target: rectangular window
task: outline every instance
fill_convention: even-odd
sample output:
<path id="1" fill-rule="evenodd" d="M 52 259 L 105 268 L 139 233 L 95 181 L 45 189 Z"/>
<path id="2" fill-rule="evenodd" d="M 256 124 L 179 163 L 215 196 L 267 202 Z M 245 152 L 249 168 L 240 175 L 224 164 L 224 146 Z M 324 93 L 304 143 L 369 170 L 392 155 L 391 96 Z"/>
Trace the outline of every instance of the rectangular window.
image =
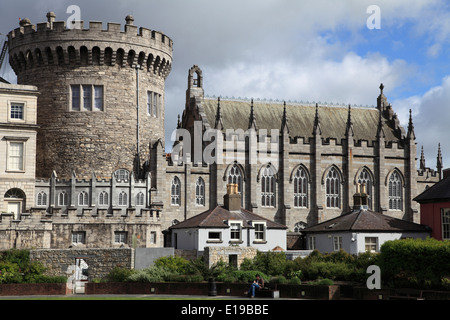
<path id="1" fill-rule="evenodd" d="M 147 94 L 147 113 L 148 115 L 152 115 L 153 114 L 152 109 L 152 103 L 153 93 L 150 91 L 148 91 Z"/>
<path id="2" fill-rule="evenodd" d="M 378 244 L 378 238 L 376 237 L 365 237 L 365 251 L 368 252 L 377 252 Z"/>
<path id="3" fill-rule="evenodd" d="M 333 239 L 334 247 L 334 251 L 340 251 L 338 250 L 342 249 L 342 236 L 334 236 Z"/>
<path id="4" fill-rule="evenodd" d="M 17 171 L 23 171 L 24 169 L 24 143 L 20 142 L 10 142 L 9 144 L 8 161 L 8 170 Z"/>
<path id="5" fill-rule="evenodd" d="M 154 93 L 153 98 L 153 116 L 156 117 L 158 116 L 158 111 L 159 95 L 156 93 Z"/>
<path id="6" fill-rule="evenodd" d="M 264 241 L 265 239 L 265 225 L 262 223 L 256 223 L 255 226 L 255 240 Z"/>
<path id="7" fill-rule="evenodd" d="M 82 86 L 83 90 L 83 109 L 86 111 L 92 111 L 92 86 L 88 85 L 84 85 Z"/>
<path id="8" fill-rule="evenodd" d="M 442 209 L 442 240 L 450 240 L 450 209 Z"/>
<path id="9" fill-rule="evenodd" d="M 102 111 L 104 110 L 103 105 L 103 97 L 104 95 L 103 90 L 103 86 L 94 86 L 95 102 L 95 110 L 98 111 Z"/>
<path id="10" fill-rule="evenodd" d="M 115 232 L 114 235 L 114 242 L 117 244 L 125 244 L 127 241 L 127 233 L 125 232 Z"/>
<path id="11" fill-rule="evenodd" d="M 222 240 L 222 236 L 221 232 L 209 232 L 208 235 L 208 240 L 216 241 L 220 241 Z"/>
<path id="12" fill-rule="evenodd" d="M 78 85 L 73 85 L 71 86 L 72 102 L 72 106 L 71 110 L 74 111 L 80 111 L 80 104 L 81 106 L 80 97 L 80 86 Z"/>
<path id="13" fill-rule="evenodd" d="M 232 241 L 236 241 L 241 240 L 241 227 L 240 223 L 231 223 L 230 228 L 230 238 Z"/>
<path id="14" fill-rule="evenodd" d="M 14 103 L 11 104 L 10 115 L 10 119 L 15 120 L 24 120 L 24 104 Z"/>
<path id="15" fill-rule="evenodd" d="M 156 244 L 157 238 L 156 232 L 154 231 L 152 231 L 150 235 L 150 243 L 152 244 Z"/>
<path id="16" fill-rule="evenodd" d="M 76 244 L 74 245 L 81 244 L 85 244 L 85 232 L 73 232 L 72 235 L 72 244 Z"/>
<path id="17" fill-rule="evenodd" d="M 316 238 L 315 236 L 311 236 L 308 238 L 309 244 L 309 250 L 315 250 L 316 248 Z"/>

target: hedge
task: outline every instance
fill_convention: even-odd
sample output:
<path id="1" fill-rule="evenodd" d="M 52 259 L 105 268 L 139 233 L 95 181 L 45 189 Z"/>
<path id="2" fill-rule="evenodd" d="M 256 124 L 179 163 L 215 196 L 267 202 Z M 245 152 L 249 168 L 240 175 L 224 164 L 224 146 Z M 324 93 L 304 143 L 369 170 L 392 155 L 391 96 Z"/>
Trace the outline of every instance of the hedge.
<path id="1" fill-rule="evenodd" d="M 407 287 L 427 289 L 447 289 L 450 277 L 450 242 L 440 241 L 429 238 L 425 240 L 417 239 L 408 239 L 385 242 L 380 249 L 381 253 L 378 262 L 381 269 L 382 279 L 386 285 L 397 287 Z"/>

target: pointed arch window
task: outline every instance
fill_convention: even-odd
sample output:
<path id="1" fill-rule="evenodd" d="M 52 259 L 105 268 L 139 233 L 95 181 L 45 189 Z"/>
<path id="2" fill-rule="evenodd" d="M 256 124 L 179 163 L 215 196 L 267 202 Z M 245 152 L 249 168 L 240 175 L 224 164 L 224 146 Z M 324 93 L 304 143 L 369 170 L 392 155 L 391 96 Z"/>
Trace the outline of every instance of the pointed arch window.
<path id="1" fill-rule="evenodd" d="M 80 194 L 79 192 L 78 201 L 78 205 L 81 206 L 88 206 L 89 204 L 89 197 L 87 192 L 83 191 Z"/>
<path id="2" fill-rule="evenodd" d="M 243 178 L 242 173 L 238 165 L 236 164 L 234 164 L 232 168 L 230 170 L 228 176 L 228 184 L 237 184 L 238 186 L 238 193 L 242 195 L 242 184 Z"/>
<path id="3" fill-rule="evenodd" d="M 276 181 L 274 169 L 271 165 L 267 165 L 262 169 L 261 176 L 261 203 L 262 207 L 268 207 L 272 208 L 276 206 Z"/>
<path id="4" fill-rule="evenodd" d="M 391 175 L 389 179 L 389 209 L 392 210 L 402 210 L 403 206 L 403 199 L 402 182 L 401 177 L 398 171 L 394 171 Z"/>
<path id="5" fill-rule="evenodd" d="M 195 193 L 196 199 L 196 205 L 199 206 L 205 206 L 205 184 L 204 180 L 200 177 L 199 177 L 196 182 L 196 195 Z"/>
<path id="6" fill-rule="evenodd" d="M 118 198 L 119 202 L 119 206 L 127 206 L 128 204 L 128 196 L 126 192 L 122 191 L 119 195 L 119 200 Z"/>
<path id="7" fill-rule="evenodd" d="M 144 192 L 143 194 L 143 192 L 139 192 L 136 196 L 136 205 L 139 206 L 144 206 L 145 202 Z"/>
<path id="8" fill-rule="evenodd" d="M 44 191 L 40 191 L 42 192 L 38 193 L 37 198 L 37 205 L 40 206 L 46 206 L 47 204 L 47 193 L 44 192 Z"/>
<path id="9" fill-rule="evenodd" d="M 175 205 L 177 206 L 181 205 L 181 183 L 178 177 L 174 177 L 171 184 L 171 205 Z"/>
<path id="10" fill-rule="evenodd" d="M 326 178 L 326 207 L 329 208 L 340 208 L 340 199 L 341 189 L 340 187 L 341 181 L 339 173 L 335 167 L 332 167 L 329 171 Z"/>
<path id="11" fill-rule="evenodd" d="M 99 195 L 99 206 L 105 206 L 109 205 L 109 196 L 108 192 L 104 191 L 102 191 Z"/>
<path id="12" fill-rule="evenodd" d="M 366 192 L 367 196 L 368 204 L 369 209 L 372 209 L 373 189 L 373 184 L 372 177 L 368 169 L 364 168 L 359 175 L 357 183 L 360 185 L 364 185 L 365 187 Z"/>
<path id="13" fill-rule="evenodd" d="M 66 191 L 63 191 L 58 194 L 58 206 L 67 206 L 68 204 L 68 195 Z"/>
<path id="14" fill-rule="evenodd" d="M 296 171 L 293 181 L 294 185 L 294 207 L 297 208 L 307 208 L 308 206 L 308 177 L 306 171 L 303 167 L 299 167 Z"/>

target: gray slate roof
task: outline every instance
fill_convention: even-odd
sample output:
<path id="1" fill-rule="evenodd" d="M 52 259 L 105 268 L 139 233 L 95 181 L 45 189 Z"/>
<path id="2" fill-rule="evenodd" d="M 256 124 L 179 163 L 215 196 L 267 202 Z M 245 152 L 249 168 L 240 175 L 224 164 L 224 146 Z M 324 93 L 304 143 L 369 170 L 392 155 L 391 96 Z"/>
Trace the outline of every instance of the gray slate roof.
<path id="1" fill-rule="evenodd" d="M 336 218 L 329 220 L 311 227 L 305 228 L 303 232 L 319 233 L 334 232 L 338 231 L 343 232 L 347 231 L 354 232 L 420 232 L 429 233 L 430 231 L 429 227 L 427 226 L 395 218 L 379 213 L 367 210 L 358 210 L 340 216 Z"/>
<path id="2" fill-rule="evenodd" d="M 322 138 L 336 138 L 340 142 L 341 139 L 345 139 L 345 135 L 348 116 L 348 107 L 340 106 L 319 106 L 319 116 L 322 132 Z M 291 137 L 303 137 L 307 139 L 313 136 L 313 130 L 316 108 L 312 105 L 286 104 L 287 115 Z M 370 142 L 376 140 L 379 117 L 379 112 L 377 108 L 355 107 L 351 109 L 351 117 L 353 125 L 355 141 L 362 140 L 366 140 Z M 225 129 L 239 129 L 248 130 L 251 101 L 220 100 L 222 120 Z M 262 102 L 254 101 L 254 112 L 258 129 L 267 129 L 270 135 L 270 129 L 281 129 L 282 118 L 283 114 L 283 103 L 269 102 Z M 217 111 L 218 100 L 206 97 L 202 103 L 209 125 L 214 128 Z M 390 127 L 387 120 L 383 118 L 386 137 L 385 141 L 398 141 L 394 129 Z"/>
<path id="3" fill-rule="evenodd" d="M 450 176 L 449 176 L 427 189 L 417 197 L 412 199 L 420 203 L 433 202 L 439 202 L 446 201 L 450 200 Z"/>

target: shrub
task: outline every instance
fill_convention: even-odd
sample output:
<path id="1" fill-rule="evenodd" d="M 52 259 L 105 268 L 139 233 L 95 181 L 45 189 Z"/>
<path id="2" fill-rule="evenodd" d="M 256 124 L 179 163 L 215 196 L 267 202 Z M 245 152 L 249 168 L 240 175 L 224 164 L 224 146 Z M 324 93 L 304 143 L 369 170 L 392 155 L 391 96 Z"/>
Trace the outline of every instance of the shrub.
<path id="1" fill-rule="evenodd" d="M 130 269 L 118 266 L 115 266 L 106 277 L 108 282 L 126 282 L 130 276 L 134 273 L 134 271 Z"/>
<path id="2" fill-rule="evenodd" d="M 256 275 L 259 274 L 264 280 L 266 282 L 268 281 L 268 277 L 263 273 L 259 271 L 252 270 L 246 271 L 240 270 L 236 270 L 238 271 L 234 271 L 232 274 L 238 281 L 248 283 L 252 282 L 256 279 Z"/>
<path id="3" fill-rule="evenodd" d="M 176 256 L 170 257 L 162 257 L 156 260 L 154 264 L 156 266 L 165 268 L 175 273 L 182 274 L 186 273 L 189 262 L 187 259 L 180 257 Z"/>
<path id="4" fill-rule="evenodd" d="M 8 261 L 4 262 L 0 262 L 0 283 L 21 283 L 22 281 L 22 277 L 19 266 L 18 265 Z"/>

